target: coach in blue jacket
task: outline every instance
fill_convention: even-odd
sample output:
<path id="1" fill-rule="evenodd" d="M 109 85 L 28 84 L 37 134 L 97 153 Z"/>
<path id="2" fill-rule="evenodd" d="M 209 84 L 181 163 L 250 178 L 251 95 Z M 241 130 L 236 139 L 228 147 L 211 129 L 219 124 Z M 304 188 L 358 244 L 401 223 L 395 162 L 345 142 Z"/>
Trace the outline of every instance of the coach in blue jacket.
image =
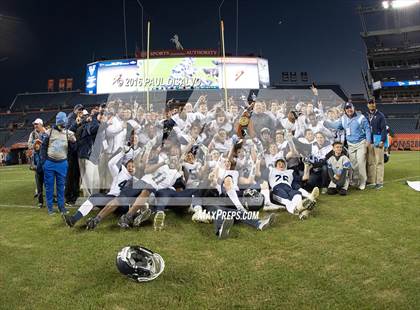
<path id="1" fill-rule="evenodd" d="M 367 182 L 370 186 L 374 186 L 377 190 L 383 187 L 384 171 L 384 147 L 387 147 L 387 137 L 386 122 L 385 117 L 383 113 L 377 110 L 375 100 L 371 99 L 368 103 L 368 112 L 366 115 L 367 119 L 368 119 L 371 131 L 371 138 L 373 142 L 368 148 L 367 157 L 368 165 L 367 178 Z"/>
<path id="2" fill-rule="evenodd" d="M 341 118 L 335 122 L 325 121 L 324 126 L 340 130 L 345 130 L 345 134 L 348 146 L 349 156 L 352 165 L 353 173 L 353 184 L 358 180 L 358 186 L 360 190 L 365 190 L 367 178 L 366 167 L 366 160 L 367 148 L 372 143 L 370 126 L 367 119 L 363 114 L 355 112 L 353 104 L 349 102 L 347 102 L 344 107 L 345 112 Z"/>

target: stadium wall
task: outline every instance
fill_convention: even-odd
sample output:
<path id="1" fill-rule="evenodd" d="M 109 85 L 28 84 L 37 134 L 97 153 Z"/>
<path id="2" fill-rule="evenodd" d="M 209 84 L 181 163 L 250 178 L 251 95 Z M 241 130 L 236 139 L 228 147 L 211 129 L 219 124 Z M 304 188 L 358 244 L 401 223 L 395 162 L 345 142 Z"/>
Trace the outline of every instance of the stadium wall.
<path id="1" fill-rule="evenodd" d="M 391 146 L 391 150 L 395 151 L 399 150 L 403 150 L 420 151 L 420 134 L 395 134 L 392 140 Z"/>

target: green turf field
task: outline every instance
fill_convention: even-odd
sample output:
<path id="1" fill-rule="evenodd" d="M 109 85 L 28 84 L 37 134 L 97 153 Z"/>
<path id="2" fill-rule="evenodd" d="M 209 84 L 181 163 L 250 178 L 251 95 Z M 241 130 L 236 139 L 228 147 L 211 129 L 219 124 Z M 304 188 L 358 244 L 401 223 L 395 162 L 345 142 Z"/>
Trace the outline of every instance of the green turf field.
<path id="1" fill-rule="evenodd" d="M 283 212 L 279 213 L 276 225 L 270 230 L 258 232 L 243 225 L 235 225 L 231 231 L 231 238 L 223 241 L 215 240 L 210 224 L 193 224 L 189 217 L 168 212 L 165 231 L 155 233 L 150 224 L 138 230 L 122 231 L 116 226 L 116 218 L 111 218 L 100 225 L 96 231 L 87 231 L 80 228 L 68 229 L 59 216 L 49 217 L 45 210 L 25 207 L 33 204 L 33 175 L 26 166 L 0 168 L 0 308 L 5 309 L 176 309 L 230 309 L 234 308 L 275 309 L 385 309 L 419 309 L 420 302 L 420 193 L 412 191 L 403 180 L 420 180 L 420 152 L 393 153 L 385 171 L 385 187 L 381 190 L 351 191 L 348 197 L 320 197 L 315 217 L 303 222 Z M 160 253 L 166 262 L 166 269 L 159 278 L 149 283 L 139 284 L 128 280 L 118 273 L 114 262 L 118 249 L 131 244 L 140 244 Z"/>

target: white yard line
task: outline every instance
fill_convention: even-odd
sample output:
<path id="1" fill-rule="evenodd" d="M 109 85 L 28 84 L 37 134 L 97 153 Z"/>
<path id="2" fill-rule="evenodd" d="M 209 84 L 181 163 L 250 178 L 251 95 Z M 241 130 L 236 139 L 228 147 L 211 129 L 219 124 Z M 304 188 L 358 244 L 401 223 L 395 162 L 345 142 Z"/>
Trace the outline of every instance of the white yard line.
<path id="1" fill-rule="evenodd" d="M 414 176 L 408 177 L 397 179 L 386 181 L 385 180 L 384 184 L 397 182 L 404 181 L 408 180 L 413 179 L 419 178 L 420 180 L 420 175 L 418 176 Z"/>
<path id="2" fill-rule="evenodd" d="M 39 207 L 30 205 L 26 205 L 10 204 L 0 204 L 0 207 L 8 207 L 12 208 L 16 207 L 34 209 L 39 209 Z M 420 175 L 416 176 L 414 176 L 396 179 L 385 181 L 384 184 L 392 183 L 397 182 L 406 181 L 412 179 L 416 179 L 416 178 L 420 179 Z M 74 208 L 79 207 L 78 203 L 77 205 L 70 207 L 65 207 L 70 209 Z M 85 199 L 81 198 L 82 202 L 86 200 Z"/>

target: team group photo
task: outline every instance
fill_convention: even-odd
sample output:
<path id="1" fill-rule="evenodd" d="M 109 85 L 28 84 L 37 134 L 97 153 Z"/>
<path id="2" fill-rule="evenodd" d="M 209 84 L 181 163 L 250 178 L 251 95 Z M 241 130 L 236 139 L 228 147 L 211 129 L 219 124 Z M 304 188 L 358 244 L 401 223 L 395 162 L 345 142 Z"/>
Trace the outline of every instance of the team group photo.
<path id="1" fill-rule="evenodd" d="M 5 76 L 0 97 L 0 308 L 9 309 L 185 309 L 325 309 L 415 309 L 419 307 L 420 159 L 420 0 L 364 1 L 276 3 L 235 0 L 171 3 L 129 0 L 102 3 L 8 2 L 0 5 L 0 67 Z"/>

